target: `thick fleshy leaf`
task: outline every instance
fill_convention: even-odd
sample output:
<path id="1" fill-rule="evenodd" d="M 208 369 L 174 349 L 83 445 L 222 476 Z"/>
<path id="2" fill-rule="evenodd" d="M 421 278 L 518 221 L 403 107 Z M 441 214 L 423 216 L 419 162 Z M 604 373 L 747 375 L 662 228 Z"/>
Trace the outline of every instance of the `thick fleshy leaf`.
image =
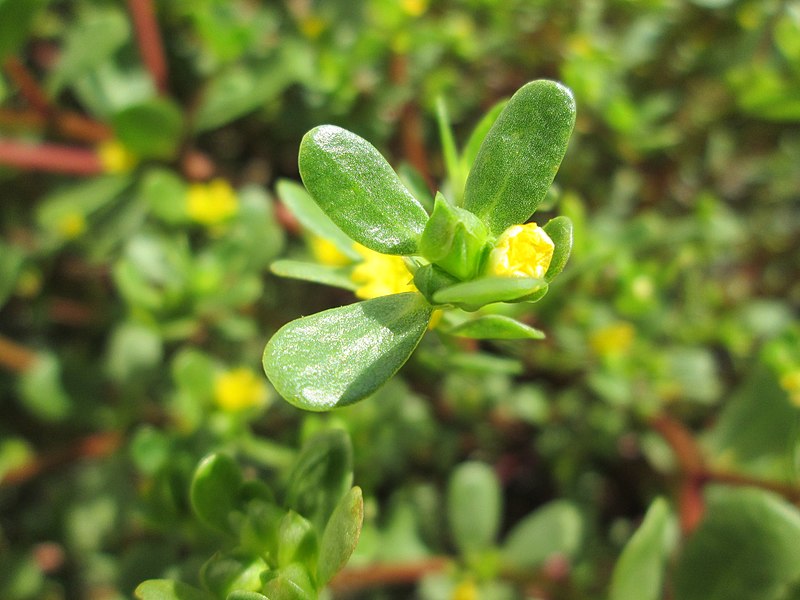
<path id="1" fill-rule="evenodd" d="M 496 302 L 507 302 L 521 299 L 534 293 L 547 285 L 543 280 L 534 278 L 520 277 L 485 277 L 444 288 L 436 292 L 433 297 L 437 304 L 455 304 L 477 307 Z"/>
<path id="2" fill-rule="evenodd" d="M 432 308 L 418 293 L 405 293 L 386 296 L 329 310 L 293 321 L 283 327 L 274 335 L 265 348 L 263 363 L 266 374 L 279 393 L 292 404 L 307 410 L 322 411 L 353 403 L 373 393 L 398 371 L 407 360 L 420 341 L 430 320 Z"/>
<path id="3" fill-rule="evenodd" d="M 549 266 L 544 278 L 548 282 L 561 273 L 569 258 L 571 251 L 573 240 L 573 229 L 571 220 L 567 217 L 563 216 L 559 216 L 549 221 L 542 229 L 546 232 L 553 242 L 555 246 L 553 255 Z"/>
<path id="4" fill-rule="evenodd" d="M 128 107 L 112 116 L 112 125 L 117 136 L 127 149 L 140 156 L 164 159 L 172 158 L 180 141 L 183 127 L 183 115 L 180 108 L 173 102 L 164 98 L 154 98 Z"/>
<path id="5" fill-rule="evenodd" d="M 358 542 L 363 521 L 364 507 L 362 492 L 359 487 L 353 487 L 341 500 L 332 514 L 325 528 L 321 541 L 317 577 L 317 581 L 321 584 L 327 583 L 338 571 L 344 567 L 355 549 Z"/>
<path id="6" fill-rule="evenodd" d="M 469 462 L 458 466 L 449 480 L 447 494 L 447 514 L 455 543 L 464 555 L 486 550 L 494 544 L 500 523 L 502 499 L 499 480 L 490 466 L 477 462 Z"/>
<path id="7" fill-rule="evenodd" d="M 570 558 L 580 550 L 583 533 L 583 521 L 580 513 L 573 503 L 560 499 L 537 509 L 512 528 L 504 542 L 502 550 L 503 561 L 514 569 L 529 570 L 539 566 L 552 556 L 559 555 Z"/>
<path id="8" fill-rule="evenodd" d="M 483 141 L 507 103 L 506 99 L 495 104 L 483 117 L 473 130 L 465 146 L 461 157 L 465 170 L 468 172 L 471 168 L 475 160 Z"/>
<path id="9" fill-rule="evenodd" d="M 484 139 L 466 183 L 464 207 L 479 216 L 496 236 L 510 226 L 527 221 L 545 197 L 565 153 L 575 120 L 575 102 L 570 90 L 559 83 L 547 80 L 536 80 L 520 88 L 509 101 Z"/>
<path id="10" fill-rule="evenodd" d="M 662 597 L 663 589 L 664 570 L 674 537 L 674 522 L 670 514 L 669 508 L 665 500 L 659 498 L 651 504 L 641 525 L 625 547 L 614 569 L 609 597 L 610 600 L 657 600 Z"/>
<path id="11" fill-rule="evenodd" d="M 209 526 L 224 532 L 231 532 L 230 513 L 237 505 L 242 478 L 241 472 L 235 461 L 225 454 L 215 453 L 204 458 L 196 469 L 191 483 L 190 494 L 190 500 L 195 513 L 202 522 Z"/>
<path id="12" fill-rule="evenodd" d="M 332 125 L 323 125 L 310 130 L 302 140 L 299 153 L 299 167 L 302 180 L 314 199 L 335 224 L 354 240 L 371 249 L 386 254 L 410 255 L 416 252 L 418 241 L 427 220 L 427 213 L 405 186 L 385 159 L 370 143 L 353 133 Z"/>
<path id="13" fill-rule="evenodd" d="M 302 185 L 291 180 L 283 179 L 276 184 L 276 191 L 280 199 L 290 210 L 304 228 L 315 235 L 332 243 L 343 253 L 356 261 L 361 259 L 360 255 L 353 249 L 353 241 L 337 226 L 331 220 L 322 210 Z"/>
<path id="14" fill-rule="evenodd" d="M 674 598 L 682 600 L 784 600 L 788 589 L 800 579 L 800 510 L 774 494 L 751 488 L 718 488 L 708 490 L 706 516 L 683 548 L 674 575 Z"/>
<path id="15" fill-rule="evenodd" d="M 135 597 L 141 600 L 214 600 L 214 596 L 206 592 L 183 583 L 171 580 L 158 579 L 143 581 L 134 592 Z"/>
<path id="16" fill-rule="evenodd" d="M 476 339 L 544 339 L 545 335 L 543 332 L 504 315 L 486 315 L 476 319 L 465 322 L 445 332 L 451 335 Z"/>
<path id="17" fill-rule="evenodd" d="M 353 282 L 349 275 L 350 269 L 346 267 L 334 267 L 301 261 L 283 259 L 271 263 L 270 270 L 278 276 L 314 282 L 349 290 L 354 291 L 359 286 Z"/>

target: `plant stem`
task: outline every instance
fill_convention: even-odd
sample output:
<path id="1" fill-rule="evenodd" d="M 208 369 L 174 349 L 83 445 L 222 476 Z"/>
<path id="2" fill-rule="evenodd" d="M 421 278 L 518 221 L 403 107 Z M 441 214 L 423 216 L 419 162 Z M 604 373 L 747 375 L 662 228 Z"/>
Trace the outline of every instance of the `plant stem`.
<path id="1" fill-rule="evenodd" d="M 128 6 L 132 18 L 137 40 L 140 56 L 153 79 L 157 89 L 163 96 L 167 91 L 168 70 L 161 37 L 152 0 L 128 0 Z"/>
<path id="2" fill-rule="evenodd" d="M 443 571 L 451 563 L 451 559 L 444 557 L 430 557 L 430 558 L 414 562 L 387 564 L 376 564 L 360 567 L 346 568 L 335 576 L 328 586 L 336 593 L 351 592 L 361 589 L 390 585 L 407 584 L 413 584 L 426 575 Z"/>
<path id="3" fill-rule="evenodd" d="M 13 372 L 21 373 L 31 368 L 37 359 L 37 356 L 35 352 L 1 335 L 0 336 L 0 365 Z"/>
<path id="4" fill-rule="evenodd" d="M 4 67 L 12 80 L 17 86 L 22 95 L 35 110 L 44 115 L 49 115 L 52 111 L 49 99 L 44 91 L 22 62 L 17 58 L 12 56 L 7 58 L 4 63 Z"/>
<path id="5" fill-rule="evenodd" d="M 0 139 L 0 163 L 20 169 L 65 173 L 77 175 L 96 175 L 103 172 L 103 167 L 97 153 L 92 150 L 52 144 L 43 144 L 33 145 Z"/>

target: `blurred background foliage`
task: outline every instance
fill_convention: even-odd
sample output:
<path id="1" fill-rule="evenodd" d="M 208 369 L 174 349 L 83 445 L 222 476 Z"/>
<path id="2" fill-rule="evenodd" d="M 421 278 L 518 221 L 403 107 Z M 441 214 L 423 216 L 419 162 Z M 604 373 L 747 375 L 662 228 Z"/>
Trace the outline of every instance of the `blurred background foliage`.
<path id="1" fill-rule="evenodd" d="M 362 0 L 162 0 L 0 0 L 0 456 L 0 598 L 127 598 L 142 579 L 168 576 L 194 584 L 200 565 L 225 542 L 192 516 L 188 495 L 194 465 L 210 451 L 226 451 L 252 476 L 280 490 L 302 443 L 321 431 L 343 428 L 352 438 L 354 482 L 365 490 L 366 521 L 356 556 L 332 586 L 334 598 L 660 598 L 741 598 L 789 600 L 800 597 L 798 434 L 800 384 L 800 3 L 793 0 Z M 542 219 L 564 213 L 576 223 L 573 257 L 542 303 L 511 308 L 516 317 L 548 333 L 543 342 L 463 343 L 430 334 L 400 376 L 366 402 L 326 415 L 307 415 L 276 399 L 259 367 L 263 344 L 280 325 L 297 316 L 353 301 L 351 293 L 273 277 L 267 267 L 277 257 L 310 255 L 315 243 L 276 197 L 277 178 L 297 179 L 296 152 L 305 130 L 332 122 L 371 140 L 423 195 L 448 185 L 435 114 L 441 97 L 460 145 L 487 109 L 531 78 L 561 80 L 575 91 L 578 108 L 577 128 Z"/>

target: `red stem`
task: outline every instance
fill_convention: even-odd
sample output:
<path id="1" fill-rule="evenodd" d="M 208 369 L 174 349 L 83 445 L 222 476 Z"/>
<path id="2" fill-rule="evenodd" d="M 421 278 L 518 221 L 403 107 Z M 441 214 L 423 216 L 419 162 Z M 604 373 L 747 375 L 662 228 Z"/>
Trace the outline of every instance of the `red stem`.
<path id="1" fill-rule="evenodd" d="M 386 564 L 375 564 L 362 567 L 349 567 L 338 573 L 330 583 L 330 587 L 336 592 L 350 592 L 361 589 L 382 586 L 414 583 L 428 574 L 443 571 L 451 561 L 445 557 L 433 557 L 424 560 L 408 563 Z"/>
<path id="2" fill-rule="evenodd" d="M 30 73 L 22 62 L 17 57 L 8 57 L 4 64 L 5 69 L 18 88 L 20 92 L 31 105 L 40 113 L 47 116 L 51 113 L 52 109 L 49 99 L 34 77 Z"/>
<path id="3" fill-rule="evenodd" d="M 25 170 L 35 170 L 88 176 L 103 173 L 103 166 L 96 152 L 92 150 L 51 144 L 30 145 L 8 140 L 0 140 L 0 164 L 6 165 Z"/>
<path id="4" fill-rule="evenodd" d="M 152 0 L 128 0 L 129 11 L 133 20 L 140 55 L 145 65 L 152 77 L 159 93 L 165 94 L 167 90 L 168 71 L 161 37 Z"/>

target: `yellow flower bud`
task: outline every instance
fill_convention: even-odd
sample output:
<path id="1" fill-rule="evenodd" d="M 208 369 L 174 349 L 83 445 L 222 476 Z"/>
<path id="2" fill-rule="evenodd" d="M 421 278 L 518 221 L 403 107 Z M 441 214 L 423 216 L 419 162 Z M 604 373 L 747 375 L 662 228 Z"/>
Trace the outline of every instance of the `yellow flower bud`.
<path id="1" fill-rule="evenodd" d="M 780 385 L 789 395 L 791 402 L 800 408 L 800 369 L 796 369 L 783 374 L 780 380 Z"/>
<path id="2" fill-rule="evenodd" d="M 70 240 L 75 239 L 84 233 L 87 228 L 87 224 L 85 218 L 82 214 L 73 212 L 65 214 L 58 222 L 57 227 L 58 233 L 64 238 Z"/>
<path id="3" fill-rule="evenodd" d="M 626 354 L 633 342 L 635 335 L 635 329 L 630 323 L 621 321 L 607 325 L 591 333 L 589 339 L 589 345 L 595 353 L 600 356 L 613 356 Z"/>
<path id="4" fill-rule="evenodd" d="M 234 190 L 226 180 L 219 178 L 204 184 L 197 183 L 189 186 L 187 193 L 187 213 L 192 220 L 207 226 L 217 225 L 229 219 L 237 214 L 239 206 L 238 199 Z"/>
<path id="5" fill-rule="evenodd" d="M 514 225 L 505 230 L 500 236 L 490 254 L 488 266 L 490 274 L 501 276 L 543 278 L 550 264 L 554 251 L 554 244 L 545 231 L 535 223 L 520 225 Z"/>
<path id="6" fill-rule="evenodd" d="M 225 372 L 217 376 L 214 386 L 214 398 L 217 405 L 224 410 L 231 412 L 236 412 L 264 405 L 267 399 L 267 389 L 263 379 L 247 368 L 237 368 Z"/>
<path id="7" fill-rule="evenodd" d="M 369 299 L 398 293 L 418 291 L 412 282 L 413 278 L 401 257 L 393 255 L 384 255 L 357 244 L 354 247 L 364 260 L 354 268 L 351 277 L 352 281 L 360 286 L 354 294 L 361 299 Z"/>
<path id="8" fill-rule="evenodd" d="M 453 590 L 451 600 L 478 600 L 479 596 L 478 588 L 474 581 L 468 579 L 460 582 Z"/>
<path id="9" fill-rule="evenodd" d="M 110 140 L 102 143 L 97 148 L 97 152 L 101 163 L 105 172 L 115 174 L 129 172 L 136 166 L 139 159 L 117 140 Z"/>
<path id="10" fill-rule="evenodd" d="M 312 235 L 309 239 L 308 243 L 311 251 L 316 261 L 324 265 L 331 266 L 346 266 L 352 262 L 350 258 L 346 255 L 331 241 L 321 237 Z"/>

